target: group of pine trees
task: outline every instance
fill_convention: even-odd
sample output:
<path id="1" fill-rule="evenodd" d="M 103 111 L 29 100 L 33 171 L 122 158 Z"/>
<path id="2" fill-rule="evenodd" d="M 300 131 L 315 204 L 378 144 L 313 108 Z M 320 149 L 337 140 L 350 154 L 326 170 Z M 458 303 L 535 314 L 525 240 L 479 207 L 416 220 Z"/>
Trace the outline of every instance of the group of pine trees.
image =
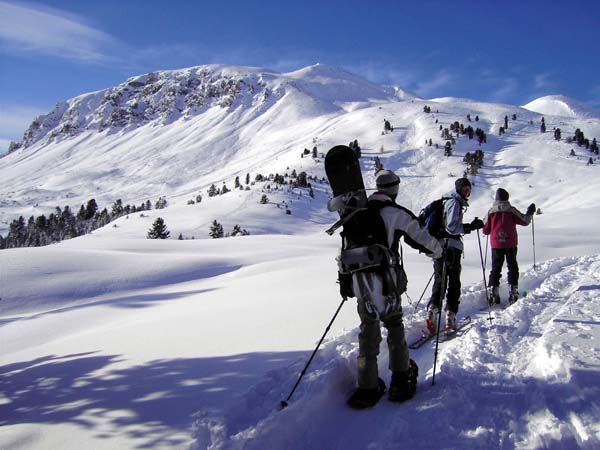
<path id="1" fill-rule="evenodd" d="M 235 225 L 230 233 L 225 233 L 222 225 L 215 219 L 210 226 L 208 235 L 213 239 L 227 237 L 244 236 L 251 235 L 247 230 L 242 228 L 237 224 Z M 163 218 L 158 217 L 153 223 L 146 236 L 149 239 L 168 239 L 171 235 Z M 184 240 L 183 235 L 179 234 L 178 240 Z"/>
<path id="2" fill-rule="evenodd" d="M 84 205 L 82 205 L 76 215 L 68 205 L 63 208 L 58 207 L 49 215 L 32 216 L 27 220 L 22 216 L 12 221 L 9 227 L 9 231 L 6 237 L 0 236 L 0 249 L 9 248 L 42 246 L 90 233 L 94 230 L 104 226 L 119 217 L 133 213 L 152 209 L 152 203 L 148 200 L 138 206 L 132 205 L 123 205 L 122 200 L 118 199 L 113 204 L 109 213 L 107 207 L 100 211 L 95 199 L 91 199 Z M 154 209 L 161 209 L 167 206 L 167 200 L 161 196 L 154 204 Z"/>
<path id="3" fill-rule="evenodd" d="M 474 153 L 468 152 L 464 155 L 463 162 L 467 164 L 466 174 L 477 175 L 478 171 L 483 165 L 484 153 L 482 150 L 478 149 L 473 152 Z"/>
<path id="4" fill-rule="evenodd" d="M 216 239 L 226 237 L 246 236 L 251 234 L 247 230 L 242 228 L 237 224 L 235 225 L 230 233 L 225 233 L 222 225 L 216 220 L 214 220 L 211 225 L 209 231 L 209 235 L 212 239 Z"/>
<path id="5" fill-rule="evenodd" d="M 574 132 L 574 136 L 568 136 L 566 140 L 567 144 L 576 143 L 580 147 L 584 147 L 588 150 L 597 155 L 599 154 L 599 149 L 596 138 L 593 138 L 590 142 L 590 139 L 585 137 L 584 132 L 578 127 Z M 562 140 L 562 130 L 557 127 L 554 130 L 554 136 L 555 140 L 560 141 Z M 544 117 L 542 117 L 540 131 L 544 134 L 546 131 L 546 125 Z"/>
<path id="6" fill-rule="evenodd" d="M 358 142 L 356 138 L 355 140 L 349 143 L 348 146 L 351 150 L 353 150 L 357 157 L 360 158 L 361 156 L 361 147 L 360 147 Z"/>

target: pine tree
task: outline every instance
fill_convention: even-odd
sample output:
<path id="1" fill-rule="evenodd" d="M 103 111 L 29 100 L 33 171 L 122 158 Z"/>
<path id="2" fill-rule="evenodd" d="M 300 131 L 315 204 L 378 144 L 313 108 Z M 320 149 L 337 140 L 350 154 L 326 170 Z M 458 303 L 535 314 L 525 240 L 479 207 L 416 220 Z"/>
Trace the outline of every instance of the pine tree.
<path id="1" fill-rule="evenodd" d="M 447 141 L 445 145 L 444 155 L 447 156 L 451 156 L 452 154 L 452 146 L 450 142 L 451 141 Z"/>
<path id="2" fill-rule="evenodd" d="M 248 185 L 250 184 L 250 174 L 248 173 L 247 172 L 245 180 L 245 184 Z"/>
<path id="3" fill-rule="evenodd" d="M 306 172 L 302 171 L 297 177 L 297 183 L 299 187 L 307 187 L 307 176 Z"/>
<path id="4" fill-rule="evenodd" d="M 218 193 L 216 186 L 213 184 L 212 183 L 207 192 L 209 197 L 213 197 L 217 195 Z"/>
<path id="5" fill-rule="evenodd" d="M 95 200 L 96 199 L 91 199 L 87 202 L 86 207 L 86 213 L 85 220 L 89 220 L 93 218 L 96 213 L 98 209 L 98 206 Z"/>
<path id="6" fill-rule="evenodd" d="M 166 198 L 165 198 L 161 196 L 156 202 L 155 205 L 155 209 L 163 209 L 167 206 L 168 202 L 167 202 Z"/>
<path id="7" fill-rule="evenodd" d="M 239 181 L 239 176 L 236 176 L 234 183 L 234 186 L 237 190 L 240 186 L 241 188 L 240 179 Z"/>
<path id="8" fill-rule="evenodd" d="M 154 222 L 147 234 L 147 239 L 167 239 L 170 235 L 170 234 L 164 221 L 160 216 Z"/>
<path id="9" fill-rule="evenodd" d="M 113 203 L 111 213 L 111 217 L 116 218 L 121 216 L 123 211 L 122 199 L 118 199 Z"/>
<path id="10" fill-rule="evenodd" d="M 560 128 L 556 128 L 554 132 L 554 136 L 555 140 L 560 141 L 561 139 L 561 132 Z"/>
<path id="11" fill-rule="evenodd" d="M 214 220 L 210 228 L 209 235 L 211 238 L 215 239 L 219 238 L 223 238 L 224 234 L 224 232 L 223 228 L 221 224 L 215 220 Z"/>

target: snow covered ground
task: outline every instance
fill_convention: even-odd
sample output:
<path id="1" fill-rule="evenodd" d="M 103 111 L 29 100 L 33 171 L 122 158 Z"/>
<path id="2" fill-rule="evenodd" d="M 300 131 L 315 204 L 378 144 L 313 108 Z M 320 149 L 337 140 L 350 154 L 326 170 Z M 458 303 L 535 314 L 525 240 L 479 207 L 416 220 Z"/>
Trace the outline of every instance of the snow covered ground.
<path id="1" fill-rule="evenodd" d="M 337 113 L 289 123 L 291 134 L 265 126 L 262 136 L 271 134 L 272 154 L 257 146 L 233 148 L 225 166 L 220 155 L 207 157 L 199 179 L 188 166 L 203 156 L 192 151 L 181 159 L 151 154 L 167 168 L 168 180 L 157 193 L 171 200 L 168 208 L 125 217 L 89 235 L 46 247 L 2 250 L 0 263 L 0 449 L 282 449 L 600 449 L 600 258 L 598 165 L 585 166 L 590 152 L 575 146 L 577 156 L 568 156 L 571 146 L 539 132 L 540 114 L 508 105 L 483 104 L 463 99 L 447 99 L 370 102 L 366 99 Z M 432 383 L 433 342 L 411 353 L 421 369 L 417 396 L 403 405 L 382 400 L 372 411 L 350 411 L 344 403 L 355 384 L 358 320 L 353 299 L 344 305 L 327 338 L 285 411 L 279 410 L 341 300 L 335 282 L 338 239 L 322 233 L 337 217 L 326 211 L 327 185 L 315 183 L 315 198 L 284 190 L 269 192 L 272 204 L 258 204 L 265 185 L 258 183 L 248 191 L 236 191 L 189 206 L 186 201 L 212 183 L 226 179 L 230 188 L 235 175 L 303 170 L 320 178 L 323 163 L 298 155 L 316 136 L 320 151 L 355 138 L 362 144 L 365 184 L 373 186 L 373 156 L 402 176 L 399 202 L 416 211 L 449 189 L 463 170 L 462 155 L 478 146 L 461 136 L 450 159 L 424 141 L 439 136 L 439 123 L 464 122 L 466 114 L 477 115 L 488 136 L 484 168 L 473 178 L 474 190 L 466 220 L 485 215 L 497 186 L 509 190 L 513 204 L 523 211 L 532 200 L 544 212 L 535 216 L 535 255 L 531 227 L 520 229 L 521 300 L 506 310 L 482 311 L 483 285 L 477 234 L 466 236 L 461 313 L 474 319 L 462 335 L 441 345 L 434 387 Z M 122 174 L 136 172 L 135 158 L 157 143 L 147 129 L 139 129 L 131 135 L 87 137 L 97 150 L 86 158 L 79 137 L 0 158 L 0 177 L 15 181 L 1 187 L 4 200 L 0 209 L 4 221 L 16 214 L 40 214 L 58 198 L 79 203 L 99 192 L 99 199 L 122 192 L 124 202 L 140 203 L 159 185 L 160 173 L 153 173 L 151 188 L 140 179 L 129 189 Z M 408 340 L 419 336 L 428 294 L 417 304 L 432 272 L 431 261 L 404 246 L 409 287 L 404 306 Z M 568 131 L 584 123 L 586 136 L 600 136 L 600 121 L 589 115 L 579 116 L 574 106 L 573 115 L 545 116 L 548 124 Z M 208 225 L 217 218 L 228 231 L 236 222 L 251 232 L 252 236 L 207 240 Z M 146 240 L 145 233 L 157 216 L 163 217 L 174 238 L 181 233 L 196 240 Z M 84 166 L 86 182 L 45 167 L 62 167 L 75 173 Z M 519 112 L 504 136 L 498 136 L 498 128 L 510 112 Z M 540 111 L 557 111 L 555 99 L 542 99 L 533 106 Z M 387 349 L 381 345 L 380 372 L 388 383 Z M 109 149 L 119 158 L 119 171 L 107 171 Z M 174 123 L 169 140 L 185 135 L 184 123 Z M 394 133 L 381 134 L 383 117 L 393 121 Z M 220 124 L 223 132 L 253 134 Z M 275 205 L 287 202 L 291 216 Z M 422 113 L 424 104 L 431 105 L 433 114 Z M 500 290 L 506 302 L 506 284 Z"/>

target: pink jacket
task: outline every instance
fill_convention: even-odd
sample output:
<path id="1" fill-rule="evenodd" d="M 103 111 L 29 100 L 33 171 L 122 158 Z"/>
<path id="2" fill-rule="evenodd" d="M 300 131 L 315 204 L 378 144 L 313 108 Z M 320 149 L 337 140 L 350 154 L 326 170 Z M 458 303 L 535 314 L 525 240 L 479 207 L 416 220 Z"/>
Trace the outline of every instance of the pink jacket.
<path id="1" fill-rule="evenodd" d="M 493 207 L 488 211 L 483 230 L 483 234 L 490 235 L 491 248 L 510 248 L 517 247 L 518 243 L 518 237 L 516 225 L 520 225 L 525 226 L 531 224 L 532 215 L 523 214 L 511 205 L 509 201 L 495 201 Z"/>

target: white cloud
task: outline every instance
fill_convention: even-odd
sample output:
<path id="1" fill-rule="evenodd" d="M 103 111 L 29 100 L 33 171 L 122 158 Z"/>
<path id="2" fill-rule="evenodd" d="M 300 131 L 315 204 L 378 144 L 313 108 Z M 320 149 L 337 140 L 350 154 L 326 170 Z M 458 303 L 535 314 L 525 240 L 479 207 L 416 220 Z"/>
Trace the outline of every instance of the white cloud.
<path id="1" fill-rule="evenodd" d="M 501 79 L 491 80 L 495 87 L 490 93 L 490 101 L 495 102 L 511 102 L 514 97 L 518 94 L 519 90 L 519 82 L 517 79 L 510 77 Z"/>
<path id="2" fill-rule="evenodd" d="M 12 3 L 0 1 L 0 50 L 7 52 L 16 53 L 28 52 L 55 56 L 83 62 L 99 63 L 110 59 L 102 49 L 108 46 L 115 45 L 116 41 L 109 35 L 85 24 L 83 19 L 59 10 L 53 9 L 34 3 Z"/>
<path id="3" fill-rule="evenodd" d="M 393 68 L 387 67 L 385 63 L 380 63 L 372 61 L 351 65 L 347 64 L 343 67 L 350 72 L 358 74 L 367 79 L 373 82 L 397 86 L 404 89 L 409 89 L 409 87 L 414 85 L 415 80 L 418 79 L 416 74 Z"/>
<path id="4" fill-rule="evenodd" d="M 556 88 L 556 83 L 551 79 L 552 75 L 548 73 L 544 73 L 535 75 L 534 80 L 534 88 L 538 90 L 550 90 Z"/>
<path id="5" fill-rule="evenodd" d="M 420 81 L 416 83 L 415 91 L 420 97 L 427 98 L 435 96 L 439 96 L 442 91 L 446 90 L 451 84 L 455 82 L 455 76 L 446 70 L 443 70 L 438 72 L 431 78 Z"/>

